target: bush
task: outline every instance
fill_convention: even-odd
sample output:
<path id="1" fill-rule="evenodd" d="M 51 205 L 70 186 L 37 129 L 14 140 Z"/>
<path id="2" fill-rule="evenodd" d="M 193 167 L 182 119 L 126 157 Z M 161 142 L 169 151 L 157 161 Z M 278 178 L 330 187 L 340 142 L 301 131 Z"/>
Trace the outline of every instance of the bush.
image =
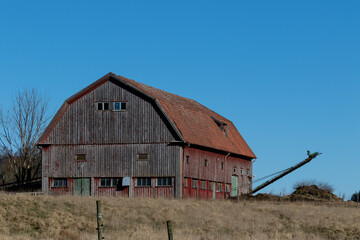
<path id="1" fill-rule="evenodd" d="M 296 182 L 293 186 L 294 190 L 295 190 L 300 187 L 307 186 L 316 185 L 318 188 L 326 190 L 332 193 L 335 191 L 334 187 L 328 183 L 324 182 L 320 182 L 316 180 L 304 180 L 302 181 Z"/>
<path id="2" fill-rule="evenodd" d="M 360 202 L 360 191 L 358 192 L 356 192 L 352 195 L 351 200 L 351 201 Z"/>

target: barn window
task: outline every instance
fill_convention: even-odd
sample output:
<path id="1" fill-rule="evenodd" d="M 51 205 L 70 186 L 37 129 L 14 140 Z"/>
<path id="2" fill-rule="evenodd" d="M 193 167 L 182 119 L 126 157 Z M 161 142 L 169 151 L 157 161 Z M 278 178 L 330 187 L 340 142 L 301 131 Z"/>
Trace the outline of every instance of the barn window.
<path id="1" fill-rule="evenodd" d="M 224 164 L 225 163 L 221 162 L 221 167 L 222 171 L 224 168 Z"/>
<path id="2" fill-rule="evenodd" d="M 250 175 L 250 171 L 251 170 L 247 169 L 247 175 Z"/>
<path id="3" fill-rule="evenodd" d="M 126 109 L 126 102 L 114 102 L 113 105 L 113 111 L 125 111 Z"/>
<path id="4" fill-rule="evenodd" d="M 148 154 L 138 154 L 138 160 L 148 160 Z"/>
<path id="5" fill-rule="evenodd" d="M 226 184 L 226 192 L 230 192 L 230 184 Z"/>
<path id="6" fill-rule="evenodd" d="M 170 177 L 159 177 L 157 180 L 157 186 L 171 186 L 172 184 L 172 178 Z"/>
<path id="7" fill-rule="evenodd" d="M 151 178 L 147 177 L 139 177 L 141 178 L 137 178 L 137 186 L 151 186 Z"/>
<path id="8" fill-rule="evenodd" d="M 110 108 L 110 103 L 108 102 L 97 102 L 96 104 L 97 110 L 102 111 L 111 109 Z"/>
<path id="9" fill-rule="evenodd" d="M 184 187 L 187 188 L 188 186 L 188 178 L 184 178 Z"/>
<path id="10" fill-rule="evenodd" d="M 218 182 L 216 188 L 217 193 L 218 192 L 222 192 L 223 191 L 222 188 L 222 183 Z"/>
<path id="11" fill-rule="evenodd" d="M 208 165 L 208 160 L 206 159 L 204 159 L 204 166 L 207 167 Z"/>
<path id="12" fill-rule="evenodd" d="M 209 182 L 209 190 L 212 191 L 213 191 L 213 186 L 214 182 Z"/>
<path id="13" fill-rule="evenodd" d="M 197 179 L 192 179 L 192 188 L 197 189 L 198 187 L 198 183 Z"/>
<path id="14" fill-rule="evenodd" d="M 233 169 L 234 174 L 235 172 L 236 174 L 236 170 L 237 170 L 235 166 Z"/>
<path id="15" fill-rule="evenodd" d="M 121 187 L 122 183 L 122 178 L 100 178 L 100 187 L 117 187 L 119 184 Z"/>
<path id="16" fill-rule="evenodd" d="M 53 182 L 53 187 L 67 187 L 67 179 L 65 178 L 55 178 Z"/>
<path id="17" fill-rule="evenodd" d="M 189 156 L 186 156 L 186 163 L 189 164 Z"/>
<path id="18" fill-rule="evenodd" d="M 79 161 L 86 161 L 86 154 L 76 154 L 76 160 Z"/>
<path id="19" fill-rule="evenodd" d="M 240 171 L 240 174 L 243 174 L 243 169 L 241 167 Z"/>
<path id="20" fill-rule="evenodd" d="M 201 183 L 200 187 L 202 188 L 200 189 L 206 189 L 206 181 L 203 181 L 202 179 Z"/>

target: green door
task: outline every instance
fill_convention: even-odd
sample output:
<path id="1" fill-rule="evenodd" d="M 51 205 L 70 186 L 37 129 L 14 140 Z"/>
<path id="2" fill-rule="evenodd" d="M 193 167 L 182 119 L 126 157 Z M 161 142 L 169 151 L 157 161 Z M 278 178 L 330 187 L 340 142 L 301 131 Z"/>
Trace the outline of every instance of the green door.
<path id="1" fill-rule="evenodd" d="M 74 179 L 74 195 L 81 196 L 90 196 L 90 178 L 78 178 Z"/>
<path id="2" fill-rule="evenodd" d="M 210 183 L 213 184 L 213 189 L 212 187 L 213 191 L 213 196 L 212 197 L 214 201 L 215 199 L 216 195 L 215 197 L 216 189 L 216 183 L 214 182 Z"/>
<path id="3" fill-rule="evenodd" d="M 232 176 L 232 180 L 231 191 L 231 196 L 233 197 L 238 195 L 238 176 Z"/>

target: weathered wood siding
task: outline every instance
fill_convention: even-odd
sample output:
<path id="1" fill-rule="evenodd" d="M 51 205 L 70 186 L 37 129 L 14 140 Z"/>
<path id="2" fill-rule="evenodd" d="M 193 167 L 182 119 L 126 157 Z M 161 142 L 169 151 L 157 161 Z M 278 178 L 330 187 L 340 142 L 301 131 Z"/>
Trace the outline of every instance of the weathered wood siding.
<path id="1" fill-rule="evenodd" d="M 182 156 L 182 150 L 180 146 L 168 145 L 175 140 L 179 140 L 161 112 L 155 104 L 140 93 L 118 83 L 108 81 L 95 89 L 85 94 L 75 101 L 69 104 L 64 113 L 47 137 L 45 142 L 50 145 L 43 148 L 43 188 L 45 192 L 51 191 L 72 194 L 73 188 L 71 180 L 67 189 L 52 188 L 51 178 L 71 178 L 88 177 L 92 179 L 91 195 L 108 195 L 115 196 L 132 193 L 118 193 L 111 188 L 99 188 L 99 177 L 174 177 L 175 184 L 180 184 L 176 187 L 166 188 L 159 188 L 155 194 L 148 193 L 152 196 L 160 196 L 165 197 L 169 194 L 174 198 L 175 188 L 179 198 L 181 194 L 181 173 L 180 168 Z M 126 102 L 126 111 L 97 111 L 95 103 L 100 102 L 110 102 L 111 108 L 114 101 Z M 139 192 L 140 188 L 134 188 L 132 196 L 147 196 L 146 191 Z M 86 154 L 86 161 L 76 161 L 76 154 Z M 138 160 L 138 154 L 148 154 L 148 160 Z"/>
<path id="2" fill-rule="evenodd" d="M 174 133 L 170 129 L 159 110 L 152 101 L 128 88 L 109 81 L 107 81 L 92 91 L 84 95 L 68 106 L 63 115 L 44 142 L 51 144 L 107 144 L 130 143 L 149 143 L 170 142 L 176 138 Z M 112 108 L 113 101 L 122 101 L 127 103 L 126 111 L 97 111 L 95 104 L 98 102 L 110 102 Z"/>
<path id="3" fill-rule="evenodd" d="M 166 144 L 118 144 L 110 145 L 53 145 L 47 148 L 46 161 L 44 166 L 47 170 L 47 176 L 54 177 L 118 177 L 131 176 L 135 177 L 166 176 L 175 176 L 176 172 L 176 160 L 181 157 L 179 155 L 180 151 L 178 146 L 170 146 Z M 138 160 L 138 153 L 148 153 L 149 160 Z M 76 161 L 76 154 L 86 154 L 86 161 Z"/>
<path id="4" fill-rule="evenodd" d="M 188 182 L 187 188 L 183 182 L 183 194 L 184 198 L 193 197 L 205 199 L 211 199 L 213 195 L 209 188 L 209 182 L 222 183 L 222 192 L 216 192 L 216 198 L 223 198 L 230 194 L 225 192 L 227 183 L 231 189 L 231 176 L 236 175 L 240 177 L 238 179 L 239 193 L 247 193 L 251 187 L 252 175 L 252 165 L 251 161 L 240 158 L 212 152 L 190 147 L 186 147 L 184 150 L 184 161 L 183 165 L 184 171 L 184 178 L 186 178 Z M 201 180 L 206 181 L 206 190 L 202 189 L 200 185 Z M 197 189 L 192 188 L 192 180 L 197 180 Z M 205 167 L 205 158 L 207 163 Z M 187 164 L 187 158 L 188 157 L 189 161 Z"/>

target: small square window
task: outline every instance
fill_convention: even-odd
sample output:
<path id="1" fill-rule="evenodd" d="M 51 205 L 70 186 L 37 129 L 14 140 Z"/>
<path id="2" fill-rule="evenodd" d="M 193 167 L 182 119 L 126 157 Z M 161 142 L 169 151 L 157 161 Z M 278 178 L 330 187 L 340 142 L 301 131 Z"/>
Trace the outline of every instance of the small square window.
<path id="1" fill-rule="evenodd" d="M 243 174 L 243 169 L 240 169 L 240 174 Z"/>
<path id="2" fill-rule="evenodd" d="M 188 178 L 184 178 L 184 187 L 187 188 L 188 186 Z"/>
<path id="3" fill-rule="evenodd" d="M 224 163 L 222 161 L 221 166 L 221 170 L 225 169 L 224 168 Z"/>
<path id="4" fill-rule="evenodd" d="M 113 105 L 113 110 L 116 111 L 125 111 L 126 109 L 126 102 L 114 102 Z"/>
<path id="5" fill-rule="evenodd" d="M 148 160 L 148 154 L 138 154 L 138 160 Z"/>
<path id="6" fill-rule="evenodd" d="M 212 191 L 213 191 L 213 188 L 214 182 L 209 182 L 209 190 Z"/>
<path id="7" fill-rule="evenodd" d="M 76 160 L 79 161 L 86 161 L 86 154 L 76 154 Z"/>
<path id="8" fill-rule="evenodd" d="M 207 167 L 208 165 L 208 160 L 206 159 L 204 159 L 204 166 Z"/>
<path id="9" fill-rule="evenodd" d="M 202 179 L 200 186 L 202 187 L 200 188 L 204 190 L 205 188 L 206 190 L 206 181 L 204 181 Z"/>
<path id="10" fill-rule="evenodd" d="M 247 175 L 250 175 L 250 171 L 251 170 L 247 169 Z"/>
<path id="11" fill-rule="evenodd" d="M 186 156 L 186 163 L 189 164 L 189 156 Z"/>
<path id="12" fill-rule="evenodd" d="M 103 103 L 97 103 L 97 110 L 103 110 Z"/>
<path id="13" fill-rule="evenodd" d="M 196 179 L 192 179 L 192 188 L 197 189 L 198 187 L 198 180 Z"/>
<path id="14" fill-rule="evenodd" d="M 98 111 L 102 111 L 109 110 L 110 108 L 110 103 L 108 102 L 99 102 L 97 103 L 96 104 L 96 108 Z"/>
<path id="15" fill-rule="evenodd" d="M 236 167 L 234 167 L 233 172 L 236 173 L 236 169 L 237 171 Z"/>
<path id="16" fill-rule="evenodd" d="M 218 192 L 222 192 L 223 191 L 222 188 L 222 183 L 218 182 L 217 185 L 216 191 Z"/>
<path id="17" fill-rule="evenodd" d="M 225 188 L 226 192 L 230 192 L 230 184 L 226 184 L 226 190 Z"/>

